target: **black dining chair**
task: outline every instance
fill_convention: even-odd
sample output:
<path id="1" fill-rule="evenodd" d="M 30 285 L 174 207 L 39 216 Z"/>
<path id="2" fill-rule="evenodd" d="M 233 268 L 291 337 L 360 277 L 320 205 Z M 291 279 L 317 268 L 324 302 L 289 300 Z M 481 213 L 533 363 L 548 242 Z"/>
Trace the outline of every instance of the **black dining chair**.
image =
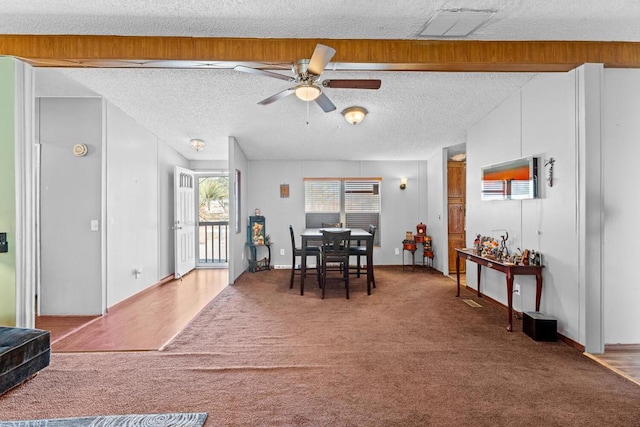
<path id="1" fill-rule="evenodd" d="M 367 257 L 368 253 L 366 245 L 362 246 L 358 245 L 359 246 L 351 246 L 349 251 L 350 256 L 356 256 L 357 258 L 356 267 L 351 267 L 352 271 L 354 268 L 356 271 L 350 274 L 356 274 L 358 278 L 361 276 L 362 269 L 361 262 L 361 257 Z M 375 235 L 377 228 L 376 226 L 369 224 L 368 232 L 372 235 L 372 243 L 371 247 L 373 248 L 373 243 L 375 240 Z M 370 278 L 374 288 L 376 287 L 375 282 L 373 271 L 373 266 L 370 266 L 371 278 Z M 369 268 L 364 271 L 366 275 Z"/>
<path id="2" fill-rule="evenodd" d="M 301 268 L 296 268 L 296 257 L 300 257 L 301 261 L 304 255 L 301 247 L 296 247 L 295 240 L 295 236 L 292 225 L 289 226 L 290 231 L 292 251 L 292 264 L 290 282 L 290 289 L 293 289 L 294 277 L 297 271 L 301 275 Z M 314 256 L 316 259 L 316 267 L 310 269 L 312 270 L 316 270 L 316 274 L 319 282 L 320 280 L 319 270 L 320 266 L 320 247 L 316 246 L 306 246 L 306 256 Z M 300 294 L 302 295 L 304 294 L 304 290 L 301 285 Z M 310 270 L 308 266 L 305 270 Z"/>
<path id="3" fill-rule="evenodd" d="M 323 229 L 324 228 L 343 228 L 343 224 L 342 222 L 330 223 L 323 223 L 325 222 L 321 223 Z M 334 270 L 342 272 L 342 267 L 341 265 L 336 268 L 333 268 L 332 266 L 331 270 Z"/>
<path id="4" fill-rule="evenodd" d="M 341 274 L 345 284 L 346 294 L 346 298 L 349 299 L 349 273 L 348 269 L 349 259 L 349 253 L 351 234 L 351 230 L 337 231 L 323 230 L 322 246 L 320 252 L 321 263 L 320 278 L 320 282 L 322 293 L 322 298 L 324 299 L 327 281 L 328 265 L 332 265 L 339 264 Z"/>

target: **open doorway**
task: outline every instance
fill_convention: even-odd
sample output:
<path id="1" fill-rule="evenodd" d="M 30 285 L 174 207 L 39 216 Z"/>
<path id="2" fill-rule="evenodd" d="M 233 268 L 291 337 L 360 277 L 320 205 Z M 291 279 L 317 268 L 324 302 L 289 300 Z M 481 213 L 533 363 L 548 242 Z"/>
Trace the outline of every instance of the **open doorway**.
<path id="1" fill-rule="evenodd" d="M 200 268 L 228 268 L 229 246 L 228 242 L 229 230 L 229 180 L 227 172 L 209 173 L 197 174 L 198 192 L 198 218 L 197 222 L 198 236 L 196 266 Z"/>

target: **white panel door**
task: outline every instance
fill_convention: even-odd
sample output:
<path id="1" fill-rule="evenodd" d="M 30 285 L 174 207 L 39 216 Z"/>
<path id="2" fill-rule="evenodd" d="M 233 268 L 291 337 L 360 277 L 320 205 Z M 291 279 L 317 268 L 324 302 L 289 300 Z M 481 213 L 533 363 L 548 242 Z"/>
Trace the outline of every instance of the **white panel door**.
<path id="1" fill-rule="evenodd" d="M 174 230 L 175 278 L 180 278 L 195 268 L 195 238 L 196 234 L 195 189 L 195 179 L 194 172 L 190 170 L 176 166 L 174 172 Z"/>

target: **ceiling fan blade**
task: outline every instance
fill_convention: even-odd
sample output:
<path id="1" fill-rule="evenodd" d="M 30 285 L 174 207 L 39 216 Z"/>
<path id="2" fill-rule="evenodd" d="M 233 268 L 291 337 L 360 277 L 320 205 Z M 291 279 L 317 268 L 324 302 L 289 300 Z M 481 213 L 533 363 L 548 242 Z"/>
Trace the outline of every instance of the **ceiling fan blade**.
<path id="1" fill-rule="evenodd" d="M 256 74 L 279 79 L 284 80 L 291 81 L 295 80 L 293 78 L 282 74 L 266 71 L 261 69 L 257 69 L 240 65 L 233 68 L 236 70 L 241 71 L 247 73 Z"/>
<path id="2" fill-rule="evenodd" d="M 258 104 L 263 105 L 267 105 L 294 93 L 295 89 L 294 88 L 290 88 L 277 93 L 259 102 L 258 103 Z"/>
<path id="3" fill-rule="evenodd" d="M 323 93 L 321 93 L 315 100 L 316 103 L 321 107 L 324 112 L 328 112 L 332 111 L 336 109 L 336 107 L 328 97 Z"/>
<path id="4" fill-rule="evenodd" d="M 309 62 L 307 69 L 308 72 L 317 76 L 321 74 L 326 66 L 336 53 L 336 50 L 328 46 L 320 44 L 317 44 L 312 56 Z"/>
<path id="5" fill-rule="evenodd" d="M 377 80 L 371 79 L 368 80 L 364 79 L 359 80 L 355 79 L 333 79 L 322 81 L 322 86 L 327 87 L 334 88 L 357 89 L 379 89 L 381 86 L 381 80 Z"/>

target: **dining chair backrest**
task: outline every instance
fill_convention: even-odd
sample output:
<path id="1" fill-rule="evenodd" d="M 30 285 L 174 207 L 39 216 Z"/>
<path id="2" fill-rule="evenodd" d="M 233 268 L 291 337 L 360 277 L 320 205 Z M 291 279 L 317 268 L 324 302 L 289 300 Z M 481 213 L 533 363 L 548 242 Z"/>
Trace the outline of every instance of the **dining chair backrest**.
<path id="1" fill-rule="evenodd" d="M 337 222 L 339 223 L 322 223 L 322 227 L 325 228 L 341 228 L 343 227 L 343 223 L 341 222 Z"/>
<path id="2" fill-rule="evenodd" d="M 375 236 L 377 229 L 378 228 L 374 225 L 370 224 L 368 230 L 369 232 L 372 236 L 372 240 L 375 244 Z M 373 246 L 373 245 L 374 244 L 370 245 Z"/>
<path id="3" fill-rule="evenodd" d="M 294 231 L 292 227 L 292 225 L 289 226 L 289 227 L 291 239 L 292 249 L 295 253 L 296 246 L 295 245 L 295 236 Z"/>
<path id="4" fill-rule="evenodd" d="M 339 231 L 322 230 L 323 240 L 322 253 L 323 251 L 323 257 L 328 258 L 338 258 L 346 256 L 348 261 L 351 234 L 351 230 Z"/>

